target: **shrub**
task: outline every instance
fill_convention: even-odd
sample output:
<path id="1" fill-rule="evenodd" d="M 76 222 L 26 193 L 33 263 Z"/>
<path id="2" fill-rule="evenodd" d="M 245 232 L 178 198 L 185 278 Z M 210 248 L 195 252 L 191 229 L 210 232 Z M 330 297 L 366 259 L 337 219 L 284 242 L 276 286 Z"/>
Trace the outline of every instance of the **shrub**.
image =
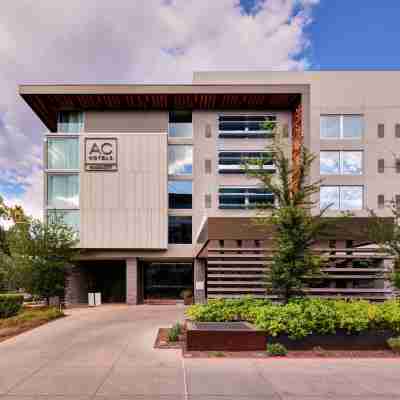
<path id="1" fill-rule="evenodd" d="M 335 333 L 339 330 L 344 330 L 349 334 L 357 334 L 365 330 L 378 329 L 384 329 L 391 330 L 396 333 L 400 333 L 400 300 L 389 300 L 380 304 L 376 304 L 363 300 L 332 300 L 315 298 L 311 299 L 295 299 L 284 305 L 272 303 L 268 301 L 246 298 L 238 300 L 211 300 L 208 304 L 191 306 L 187 311 L 187 315 L 191 320 L 206 322 L 219 322 L 243 320 L 253 323 L 258 329 L 266 331 L 268 335 L 275 336 L 286 333 L 292 340 L 301 339 L 312 334 L 322 335 Z"/>
<path id="2" fill-rule="evenodd" d="M 267 345 L 267 352 L 269 356 L 286 356 L 287 354 L 287 350 L 285 346 L 279 343 L 271 343 Z"/>
<path id="3" fill-rule="evenodd" d="M 171 342 L 175 342 L 179 340 L 179 336 L 181 333 L 182 332 L 181 325 L 177 322 L 173 327 L 169 329 L 168 334 L 168 341 Z"/>
<path id="4" fill-rule="evenodd" d="M 392 350 L 393 352 L 398 353 L 400 354 L 400 337 L 394 337 L 387 340 L 387 343 Z"/>
<path id="5" fill-rule="evenodd" d="M 255 299 L 249 296 L 238 299 L 217 299 L 209 300 L 207 304 L 199 304 L 189 307 L 186 314 L 190 319 L 199 322 L 221 322 L 245 320 L 251 322 L 255 320 L 255 312 L 259 306 L 260 307 L 271 304 L 270 301 L 261 299 Z"/>
<path id="6" fill-rule="evenodd" d="M 22 307 L 24 299 L 22 295 L 14 294 L 4 294 L 0 295 L 0 318 L 6 318 L 14 316 L 18 314 Z"/>

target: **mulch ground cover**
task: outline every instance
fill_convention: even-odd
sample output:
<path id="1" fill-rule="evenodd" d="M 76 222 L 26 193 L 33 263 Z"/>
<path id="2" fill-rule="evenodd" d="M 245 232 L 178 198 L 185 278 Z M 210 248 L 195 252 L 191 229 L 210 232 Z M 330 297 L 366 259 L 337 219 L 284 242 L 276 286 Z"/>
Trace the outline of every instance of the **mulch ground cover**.
<path id="1" fill-rule="evenodd" d="M 40 311 L 46 311 L 46 308 L 37 308 L 33 311 L 38 315 L 29 320 L 22 320 L 14 323 L 7 326 L 0 327 L 0 342 L 8 339 L 35 328 L 50 322 L 56 319 L 61 318 L 66 316 L 64 315 L 60 315 L 54 318 L 50 319 L 40 315 Z M 4 320 L 2 320 L 4 325 Z"/>

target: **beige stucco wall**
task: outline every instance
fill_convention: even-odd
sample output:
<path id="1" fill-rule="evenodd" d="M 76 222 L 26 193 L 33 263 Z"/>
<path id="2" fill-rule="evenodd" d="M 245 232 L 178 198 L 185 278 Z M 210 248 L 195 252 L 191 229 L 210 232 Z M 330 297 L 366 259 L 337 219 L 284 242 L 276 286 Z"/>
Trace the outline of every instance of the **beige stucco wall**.
<path id="1" fill-rule="evenodd" d="M 106 111 L 89 111 L 85 112 L 85 131 L 89 133 L 104 132 L 135 132 L 139 133 L 154 132 L 166 132 L 168 125 L 168 112 L 146 111 L 141 112 L 139 111 L 134 112 L 130 111 Z"/>
<path id="2" fill-rule="evenodd" d="M 313 153 L 319 154 L 320 150 L 364 150 L 364 170 L 362 176 L 336 176 L 324 177 L 324 184 L 359 185 L 364 185 L 364 210 L 353 213 L 358 216 L 368 215 L 367 209 L 375 209 L 380 215 L 388 215 L 388 210 L 377 210 L 377 196 L 382 193 L 387 201 L 400 193 L 400 174 L 395 171 L 395 156 L 400 157 L 400 138 L 395 138 L 395 124 L 400 122 L 400 99 L 398 95 L 400 88 L 400 71 L 342 71 L 298 72 L 198 72 L 194 74 L 194 84 L 264 84 L 268 85 L 293 84 L 310 84 L 310 127 L 309 132 L 305 132 L 307 145 Z M 320 114 L 363 114 L 365 129 L 363 139 L 358 141 L 342 140 L 338 141 L 320 140 Z M 385 138 L 378 138 L 376 126 L 382 122 L 385 126 Z M 385 173 L 377 173 L 377 163 L 382 157 L 385 161 Z M 320 179 L 318 159 L 312 170 L 312 179 Z"/>
<path id="3" fill-rule="evenodd" d="M 133 134 L 125 133 L 110 133 L 105 136 L 118 138 L 118 171 L 114 172 L 90 171 L 85 171 L 84 162 L 84 137 L 96 137 L 95 133 L 81 135 L 80 206 L 81 223 L 80 234 L 80 244 L 81 248 L 112 249 L 167 249 L 167 243 L 167 133 L 154 133 Z M 98 133 L 98 137 L 104 136 Z"/>
<path id="4" fill-rule="evenodd" d="M 218 138 L 218 117 L 220 113 L 237 115 L 242 113 L 239 112 L 199 111 L 194 111 L 192 116 L 193 120 L 194 141 L 193 190 L 193 234 L 195 239 L 202 222 L 205 217 L 214 217 L 218 216 L 225 217 L 243 217 L 254 216 L 254 211 L 250 210 L 233 210 L 219 209 L 219 188 L 222 186 L 255 186 L 259 184 L 259 180 L 251 179 L 244 174 L 220 174 L 218 171 L 218 154 L 220 150 L 229 151 L 261 151 L 265 149 L 267 145 L 271 145 L 272 141 L 268 139 L 222 139 Z M 267 114 L 276 115 L 279 128 L 286 124 L 291 133 L 291 112 L 279 112 L 266 110 L 264 111 L 247 111 L 242 114 L 263 115 Z M 211 194 L 211 208 L 205 208 L 205 194 Z M 211 174 L 205 173 L 205 160 L 211 160 Z M 206 128 L 208 124 L 211 128 L 211 137 L 206 137 Z"/>

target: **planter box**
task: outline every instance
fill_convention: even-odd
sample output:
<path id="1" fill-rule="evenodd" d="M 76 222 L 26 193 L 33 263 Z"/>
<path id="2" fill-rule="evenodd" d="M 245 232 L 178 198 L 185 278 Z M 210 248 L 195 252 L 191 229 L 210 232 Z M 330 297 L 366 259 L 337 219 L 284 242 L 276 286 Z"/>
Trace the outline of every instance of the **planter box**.
<path id="1" fill-rule="evenodd" d="M 303 339 L 297 340 L 289 339 L 287 335 L 279 335 L 275 337 L 268 337 L 268 343 L 281 343 L 289 350 L 310 350 L 316 347 L 320 347 L 326 350 L 381 350 L 389 348 L 386 341 L 391 337 L 398 336 L 391 331 L 387 330 L 382 331 L 374 330 L 370 330 L 355 334 L 350 335 L 343 331 L 339 331 L 335 334 L 321 335 L 310 335 Z"/>
<path id="2" fill-rule="evenodd" d="M 188 351 L 264 351 L 266 348 L 267 339 L 265 331 L 256 330 L 254 326 L 246 322 L 187 322 L 187 336 L 186 345 Z"/>

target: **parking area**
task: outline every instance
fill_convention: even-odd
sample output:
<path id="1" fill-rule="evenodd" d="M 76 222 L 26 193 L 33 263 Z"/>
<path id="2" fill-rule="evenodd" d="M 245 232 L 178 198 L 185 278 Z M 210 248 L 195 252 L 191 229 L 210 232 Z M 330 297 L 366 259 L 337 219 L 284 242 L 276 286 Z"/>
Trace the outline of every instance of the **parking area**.
<path id="1" fill-rule="evenodd" d="M 395 359 L 214 359 L 183 359 L 179 350 L 154 350 L 153 346 L 158 328 L 168 326 L 183 318 L 185 309 L 181 306 L 140 306 L 111 305 L 92 309 L 78 309 L 69 311 L 69 316 L 0 343 L 0 400 L 61 399 L 190 399 L 194 400 L 285 399 L 398 399 L 400 391 L 400 362 Z"/>

